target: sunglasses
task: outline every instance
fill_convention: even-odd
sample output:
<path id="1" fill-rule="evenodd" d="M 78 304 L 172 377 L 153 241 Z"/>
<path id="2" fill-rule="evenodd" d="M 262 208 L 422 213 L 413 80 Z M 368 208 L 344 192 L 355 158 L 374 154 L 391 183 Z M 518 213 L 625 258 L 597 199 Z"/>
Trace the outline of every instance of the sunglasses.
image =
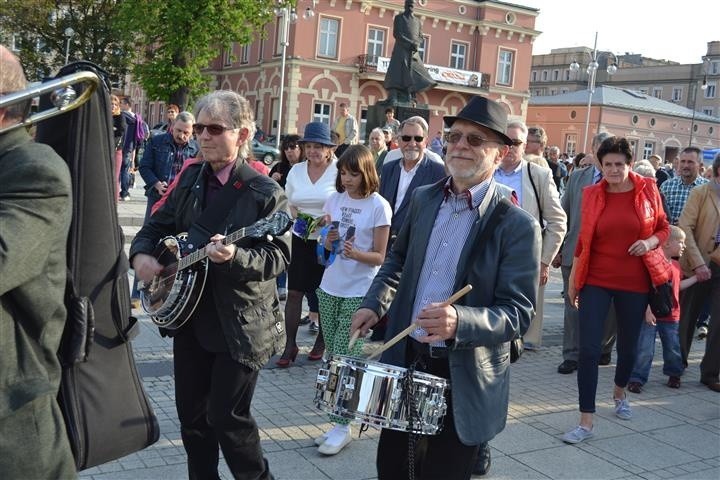
<path id="1" fill-rule="evenodd" d="M 234 127 L 226 127 L 222 125 L 216 124 L 210 124 L 208 125 L 197 123 L 193 125 L 193 132 L 198 136 L 202 135 L 206 128 L 210 135 L 215 136 L 221 135 L 223 133 L 228 130 L 234 130 Z"/>
<path id="2" fill-rule="evenodd" d="M 417 143 L 423 142 L 422 141 L 426 138 L 423 136 L 417 136 L 403 135 L 399 137 L 401 138 L 403 142 L 409 142 L 413 140 Z"/>
<path id="3" fill-rule="evenodd" d="M 283 147 L 284 150 L 293 150 L 299 147 L 299 145 L 297 144 L 289 144 Z"/>
<path id="4" fill-rule="evenodd" d="M 445 139 L 447 143 L 454 144 L 459 142 L 464 137 L 469 145 L 473 147 L 479 147 L 486 143 L 501 143 L 494 140 L 489 140 L 477 134 L 472 133 L 464 135 L 463 133 L 455 131 L 451 131 L 445 134 Z"/>

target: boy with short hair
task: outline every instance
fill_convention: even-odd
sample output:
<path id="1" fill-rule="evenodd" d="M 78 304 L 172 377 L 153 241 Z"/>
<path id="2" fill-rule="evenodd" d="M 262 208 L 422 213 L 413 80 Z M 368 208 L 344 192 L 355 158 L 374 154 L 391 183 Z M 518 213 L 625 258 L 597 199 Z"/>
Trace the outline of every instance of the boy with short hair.
<path id="1" fill-rule="evenodd" d="M 649 375 L 654 355 L 656 332 L 659 333 L 663 349 L 663 373 L 669 377 L 667 386 L 671 388 L 680 388 L 680 378 L 684 370 L 680 349 L 678 328 L 680 315 L 679 300 L 679 292 L 698 282 L 695 275 L 680 281 L 681 271 L 679 262 L 673 258 L 681 257 L 685 247 L 685 232 L 677 226 L 671 226 L 671 231 L 667 240 L 662 246 L 665 256 L 672 262 L 673 307 L 670 316 L 663 318 L 656 318 L 648 306 L 638 341 L 637 355 L 632 373 L 628 385 L 628 390 L 634 393 L 641 393 L 643 385 L 647 382 Z"/>

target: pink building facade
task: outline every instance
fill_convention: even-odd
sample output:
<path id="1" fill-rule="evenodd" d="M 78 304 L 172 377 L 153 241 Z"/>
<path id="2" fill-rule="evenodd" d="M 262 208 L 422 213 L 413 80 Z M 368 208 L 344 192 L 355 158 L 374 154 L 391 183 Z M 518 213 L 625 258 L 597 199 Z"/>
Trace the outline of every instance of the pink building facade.
<path id="1" fill-rule="evenodd" d="M 206 72 L 212 77 L 211 89 L 232 89 L 243 95 L 254 105 L 258 127 L 271 135 L 278 132 L 278 113 L 282 107 L 280 133 L 302 133 L 304 125 L 311 121 L 322 121 L 331 124 L 339 112 L 339 103 L 348 103 L 352 115 L 360 121 L 362 135 L 368 107 L 385 98 L 383 60 L 390 57 L 394 43 L 392 28 L 394 16 L 403 12 L 404 0 L 298 0 L 296 22 L 290 22 L 284 79 L 281 73 L 283 18 L 279 17 L 266 27 L 266 37 L 247 45 L 234 44 L 229 50 L 221 50 Z M 442 128 L 442 116 L 456 113 L 472 95 L 483 95 L 503 103 L 511 118 L 526 118 L 529 97 L 529 76 L 532 60 L 532 42 L 541 33 L 534 29 L 538 10 L 504 2 L 455 0 L 416 0 L 415 15 L 421 19 L 424 39 L 421 52 L 426 67 L 441 80 L 436 87 L 419 95 L 416 101 L 429 107 L 431 133 Z M 133 98 L 136 108 L 154 123 L 164 116 L 164 103 L 146 99 L 140 87 L 131 83 L 128 92 Z M 280 102 L 280 80 L 284 80 L 284 93 Z M 315 15 L 305 14 L 308 7 Z"/>

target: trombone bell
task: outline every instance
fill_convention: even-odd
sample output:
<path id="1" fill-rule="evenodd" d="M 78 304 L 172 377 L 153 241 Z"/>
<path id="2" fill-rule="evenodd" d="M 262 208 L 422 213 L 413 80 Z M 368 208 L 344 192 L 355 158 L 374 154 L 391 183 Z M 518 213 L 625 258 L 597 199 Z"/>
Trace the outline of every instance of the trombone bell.
<path id="1" fill-rule="evenodd" d="M 0 109 L 22 102 L 27 101 L 39 96 L 50 93 L 51 102 L 54 106 L 43 111 L 35 113 L 19 123 L 0 129 L 0 134 L 17 128 L 29 126 L 41 121 L 78 108 L 89 99 L 100 84 L 100 78 L 93 71 L 78 72 L 34 86 L 24 90 L 0 96 Z M 73 85 L 84 83 L 85 87 L 79 97 Z"/>

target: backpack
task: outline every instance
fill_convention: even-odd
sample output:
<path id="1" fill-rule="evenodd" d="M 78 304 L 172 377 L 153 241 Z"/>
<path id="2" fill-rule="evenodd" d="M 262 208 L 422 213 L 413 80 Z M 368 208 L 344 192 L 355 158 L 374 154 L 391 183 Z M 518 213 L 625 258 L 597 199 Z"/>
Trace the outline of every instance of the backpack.
<path id="1" fill-rule="evenodd" d="M 128 273 L 129 263 L 123 247 L 124 241 L 117 216 L 115 199 L 114 146 L 110 105 L 110 85 L 106 72 L 89 62 L 81 61 L 69 64 L 59 71 L 57 78 L 80 72 L 92 72 L 99 80 L 97 88 L 81 106 L 38 123 L 36 141 L 50 145 L 66 162 L 71 174 L 73 198 L 72 222 L 67 241 L 67 282 L 65 303 L 68 315 L 58 354 L 62 368 L 62 376 L 58 398 L 77 469 L 82 470 L 119 458 L 147 447 L 159 439 L 158 422 L 143 387 L 141 377 L 137 370 L 130 341 L 139 331 L 138 319 L 131 317 Z M 49 94 L 40 98 L 40 110 L 52 107 Z M 79 98 L 88 87 L 81 83 L 73 86 Z"/>
<path id="2" fill-rule="evenodd" d="M 138 113 L 136 113 L 135 134 L 135 142 L 137 146 L 141 145 L 149 138 L 150 134 L 150 130 L 147 123 L 143 120 L 142 116 Z"/>

